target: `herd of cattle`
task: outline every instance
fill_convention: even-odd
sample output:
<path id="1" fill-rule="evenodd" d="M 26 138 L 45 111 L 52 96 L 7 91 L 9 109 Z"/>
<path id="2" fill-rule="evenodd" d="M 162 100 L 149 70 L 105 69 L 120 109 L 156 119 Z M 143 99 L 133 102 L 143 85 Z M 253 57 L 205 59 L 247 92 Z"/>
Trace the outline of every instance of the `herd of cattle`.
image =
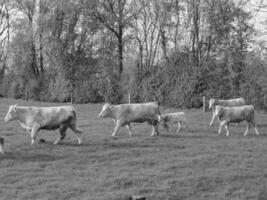
<path id="1" fill-rule="evenodd" d="M 60 136 L 54 141 L 55 145 L 65 138 L 67 129 L 69 128 L 74 132 L 77 137 L 79 145 L 82 143 L 82 131 L 76 127 L 77 118 L 76 111 L 73 106 L 43 107 L 26 107 L 14 105 L 11 105 L 5 117 L 5 122 L 9 121 L 18 120 L 21 126 L 31 133 L 31 144 L 35 142 L 38 131 L 42 129 L 47 130 L 52 130 L 59 129 Z M 161 115 L 158 102 L 150 102 L 148 103 L 122 104 L 118 105 L 104 104 L 98 117 L 105 118 L 110 118 L 114 120 L 115 126 L 112 136 L 115 136 L 119 128 L 125 126 L 127 127 L 130 136 L 132 135 L 131 126 L 132 122 L 141 123 L 146 122 L 152 126 L 152 132 L 151 136 L 157 135 L 159 134 L 158 129 L 160 122 L 169 131 L 172 124 L 177 124 L 178 126 L 177 132 L 179 132 L 180 128 L 186 126 L 186 118 L 184 112 L 169 113 Z M 231 99 L 227 100 L 212 99 L 209 100 L 209 107 L 213 112 L 212 120 L 210 121 L 210 127 L 217 116 L 220 123 L 219 134 L 221 134 L 221 127 L 224 126 L 227 132 L 226 135 L 229 135 L 228 125 L 231 123 L 237 123 L 245 121 L 247 125 L 244 135 L 247 135 L 248 131 L 251 127 L 254 127 L 256 134 L 260 135 L 256 127 L 254 111 L 254 105 L 246 105 L 244 98 Z"/>

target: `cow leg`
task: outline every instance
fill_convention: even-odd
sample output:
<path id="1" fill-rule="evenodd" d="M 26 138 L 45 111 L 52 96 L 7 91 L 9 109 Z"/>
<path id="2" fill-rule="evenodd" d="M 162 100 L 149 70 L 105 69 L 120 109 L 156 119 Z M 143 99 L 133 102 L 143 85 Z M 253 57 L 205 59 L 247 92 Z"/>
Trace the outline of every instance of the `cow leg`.
<path id="1" fill-rule="evenodd" d="M 181 124 L 178 120 L 178 127 L 176 133 L 177 131 L 177 135 L 178 134 L 181 128 Z"/>
<path id="2" fill-rule="evenodd" d="M 112 136 L 113 138 L 116 134 L 118 130 L 121 126 L 121 121 L 119 120 L 117 120 L 116 125 L 112 134 Z"/>
<path id="3" fill-rule="evenodd" d="M 219 127 L 218 134 L 221 135 L 221 131 L 222 123 L 220 123 Z"/>
<path id="4" fill-rule="evenodd" d="M 157 121 L 155 127 L 156 134 L 159 135 L 159 131 L 158 130 L 160 122 L 161 121 Z"/>
<path id="5" fill-rule="evenodd" d="M 221 135 L 221 131 L 222 127 L 224 124 L 223 122 L 220 122 L 218 133 L 220 135 Z"/>
<path id="6" fill-rule="evenodd" d="M 255 125 L 254 128 L 257 135 L 259 135 L 259 133 Z"/>
<path id="7" fill-rule="evenodd" d="M 168 132 L 169 132 L 173 131 L 171 129 L 171 125 L 166 123 L 166 128 Z"/>
<path id="8" fill-rule="evenodd" d="M 35 144 L 34 143 L 36 139 L 36 135 L 39 130 L 40 126 L 38 125 L 34 125 L 31 130 L 31 144 Z"/>
<path id="9" fill-rule="evenodd" d="M 215 118 L 216 117 L 215 112 L 216 111 L 213 111 L 213 115 L 211 121 L 209 125 L 211 126 L 212 125 Z"/>
<path id="10" fill-rule="evenodd" d="M 127 128 L 130 136 L 132 136 L 131 128 L 130 123 L 126 125 Z"/>
<path id="11" fill-rule="evenodd" d="M 160 122 L 155 121 L 151 123 L 152 127 L 152 131 L 151 136 L 159 135 L 158 129 L 159 123 Z"/>
<path id="12" fill-rule="evenodd" d="M 229 135 L 228 128 L 228 123 L 225 121 L 220 121 L 219 132 L 218 132 L 220 136 L 221 134 L 221 130 L 222 126 L 225 126 L 227 133 L 227 137 Z"/>
<path id="13" fill-rule="evenodd" d="M 59 138 L 55 140 L 53 144 L 58 144 L 59 142 L 60 141 L 64 139 L 66 135 L 66 131 L 68 127 L 66 126 L 62 126 L 62 128 L 61 126 L 59 130 L 60 134 Z"/>
<path id="14" fill-rule="evenodd" d="M 72 123 L 74 124 L 71 124 L 69 128 L 72 129 L 72 130 L 75 134 L 77 136 L 78 144 L 81 144 L 82 142 L 82 133 L 84 132 L 76 127 L 76 123 Z"/>
<path id="15" fill-rule="evenodd" d="M 182 128 L 184 128 L 185 129 L 187 125 L 186 120 L 183 120 L 182 123 Z"/>
<path id="16" fill-rule="evenodd" d="M 225 124 L 225 128 L 227 132 L 226 131 L 226 136 L 229 136 L 228 124 Z"/>
<path id="17" fill-rule="evenodd" d="M 155 134 L 155 127 L 156 126 L 152 125 L 152 131 L 151 136 L 154 136 Z"/>
<path id="18" fill-rule="evenodd" d="M 256 124 L 254 119 L 252 122 L 252 126 L 253 126 L 257 135 L 259 135 L 259 133 L 256 127 Z"/>
<path id="19" fill-rule="evenodd" d="M 246 131 L 245 129 L 244 136 L 248 135 L 247 134 L 249 129 L 249 122 L 247 122 Z"/>
<path id="20" fill-rule="evenodd" d="M 152 127 L 152 131 L 151 136 L 154 136 L 155 134 L 155 122 L 151 121 L 148 121 L 148 125 L 149 123 Z"/>

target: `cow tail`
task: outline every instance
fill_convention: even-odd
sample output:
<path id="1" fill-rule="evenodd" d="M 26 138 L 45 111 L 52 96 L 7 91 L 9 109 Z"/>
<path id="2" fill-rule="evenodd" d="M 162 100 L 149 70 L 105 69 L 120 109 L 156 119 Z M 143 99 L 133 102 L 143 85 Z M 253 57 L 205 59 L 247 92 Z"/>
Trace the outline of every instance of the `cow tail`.
<path id="1" fill-rule="evenodd" d="M 75 108 L 73 107 L 72 111 L 73 115 L 75 121 L 77 121 L 77 113 Z"/>
<path id="2" fill-rule="evenodd" d="M 183 120 L 183 128 L 186 128 L 188 124 L 187 123 L 186 117 L 184 117 Z"/>
<path id="3" fill-rule="evenodd" d="M 159 102 L 157 102 L 158 106 L 157 108 L 158 110 L 159 115 L 158 118 L 158 122 L 160 122 L 163 118 L 160 111 L 160 106 Z"/>
<path id="4" fill-rule="evenodd" d="M 73 115 L 74 121 L 75 132 L 78 133 L 85 133 L 83 131 L 78 128 L 76 124 L 77 120 L 77 112 L 75 108 L 73 107 L 72 111 Z"/>
<path id="5" fill-rule="evenodd" d="M 169 127 L 167 122 L 163 117 L 163 122 L 162 126 L 168 131 L 169 131 Z"/>
<path id="6" fill-rule="evenodd" d="M 256 125 L 255 114 L 255 110 L 253 109 L 251 117 L 252 118 L 251 121 L 254 128 Z"/>

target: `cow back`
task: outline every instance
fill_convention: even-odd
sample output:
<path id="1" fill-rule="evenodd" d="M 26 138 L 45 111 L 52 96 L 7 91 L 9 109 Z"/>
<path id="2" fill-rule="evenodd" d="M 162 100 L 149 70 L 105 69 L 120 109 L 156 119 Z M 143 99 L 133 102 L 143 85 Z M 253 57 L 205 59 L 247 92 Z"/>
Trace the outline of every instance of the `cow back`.
<path id="1" fill-rule="evenodd" d="M 225 107 L 231 107 L 242 106 L 246 105 L 244 98 L 237 98 L 237 99 L 221 100 L 217 100 L 215 104 L 215 105 L 219 105 Z"/>
<path id="2" fill-rule="evenodd" d="M 125 123 L 125 124 L 129 122 L 137 122 L 141 123 L 147 121 L 154 120 L 158 120 L 158 116 L 160 115 L 158 105 L 156 102 L 149 102 L 151 103 L 135 104 L 127 104 L 115 105 L 114 108 L 116 119 L 119 119 Z"/>
<path id="3" fill-rule="evenodd" d="M 240 122 L 246 120 L 246 121 L 250 121 L 254 120 L 254 107 L 251 105 L 246 105 L 248 106 L 232 107 L 225 107 L 223 111 L 220 116 L 218 116 L 220 120 L 224 120 L 226 119 L 230 121 L 231 122 Z"/>

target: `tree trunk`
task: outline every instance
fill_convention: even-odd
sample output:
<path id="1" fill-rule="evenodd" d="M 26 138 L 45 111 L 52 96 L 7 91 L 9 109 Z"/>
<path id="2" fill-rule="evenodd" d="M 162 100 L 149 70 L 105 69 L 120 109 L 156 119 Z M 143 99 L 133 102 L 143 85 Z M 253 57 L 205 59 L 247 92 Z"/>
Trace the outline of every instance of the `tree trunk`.
<path id="1" fill-rule="evenodd" d="M 118 29 L 118 45 L 119 61 L 119 75 L 120 77 L 123 71 L 123 14 L 124 4 L 123 0 L 119 0 L 119 17 L 118 22 L 119 26 Z"/>
<path id="2" fill-rule="evenodd" d="M 37 64 L 36 56 L 36 52 L 34 42 L 32 37 L 31 48 L 31 64 L 30 64 L 34 75 L 37 80 L 39 77 L 39 72 Z"/>
<path id="3" fill-rule="evenodd" d="M 119 60 L 119 75 L 121 75 L 123 71 L 123 46 L 122 33 L 122 29 L 119 34 L 118 42 L 118 46 Z"/>
<path id="4" fill-rule="evenodd" d="M 42 33 L 40 33 L 40 41 L 39 46 L 40 44 L 39 49 L 39 58 L 40 56 L 39 60 L 40 58 L 39 62 L 40 68 L 42 75 L 44 74 L 44 70 L 43 57 L 43 48 L 42 37 Z"/>

